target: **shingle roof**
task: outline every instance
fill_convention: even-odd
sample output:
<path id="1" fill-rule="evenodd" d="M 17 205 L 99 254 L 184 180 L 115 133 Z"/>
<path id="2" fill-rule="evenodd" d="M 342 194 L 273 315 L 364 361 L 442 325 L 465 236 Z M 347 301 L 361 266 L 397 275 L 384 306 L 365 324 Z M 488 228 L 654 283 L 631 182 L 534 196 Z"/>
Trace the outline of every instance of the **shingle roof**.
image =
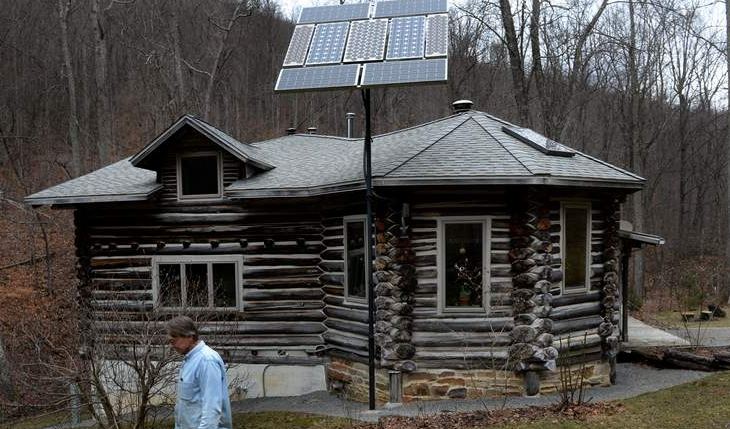
<path id="1" fill-rule="evenodd" d="M 152 194 L 163 187 L 156 182 L 156 172 L 132 166 L 130 162 L 130 157 L 115 163 L 90 173 L 62 183 L 31 195 L 25 198 L 25 202 L 33 205 L 56 204 L 70 204 L 113 201 L 126 201 L 145 200 Z"/>
<path id="2" fill-rule="evenodd" d="M 372 158 L 374 185 L 379 186 L 470 184 L 532 184 L 615 187 L 635 190 L 643 186 L 644 178 L 577 151 L 574 157 L 565 157 L 548 155 L 504 132 L 502 127 L 513 125 L 482 112 L 467 111 L 421 125 L 373 137 Z M 222 142 L 227 149 L 240 151 L 249 161 L 254 158 L 263 164 L 274 167 L 248 178 L 236 181 L 225 189 L 226 196 L 237 198 L 316 195 L 363 188 L 362 169 L 362 139 L 303 134 L 287 136 L 252 144 L 241 143 L 204 122 L 196 120 L 205 134 Z M 105 168 L 30 196 L 26 200 L 35 204 L 65 204 L 96 201 L 91 196 L 141 199 L 142 192 L 154 193 L 154 173 L 134 167 L 133 162 L 125 160 Z M 146 156 L 151 151 L 144 149 L 135 158 Z M 159 138 L 146 147 L 152 147 Z"/>

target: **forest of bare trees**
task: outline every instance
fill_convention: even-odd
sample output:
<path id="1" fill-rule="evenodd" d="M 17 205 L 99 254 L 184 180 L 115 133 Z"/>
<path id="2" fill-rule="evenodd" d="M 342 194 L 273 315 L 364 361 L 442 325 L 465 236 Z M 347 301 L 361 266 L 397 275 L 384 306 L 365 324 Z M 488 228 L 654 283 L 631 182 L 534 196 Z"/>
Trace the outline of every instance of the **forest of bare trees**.
<path id="1" fill-rule="evenodd" d="M 0 5 L 0 295 L 12 288 L 19 304 L 28 301 L 26 296 L 73 295 L 73 266 L 71 221 L 66 212 L 32 210 L 19 203 L 25 195 L 135 153 L 180 115 L 192 112 L 243 141 L 250 142 L 284 134 L 285 128 L 316 126 L 321 134 L 345 134 L 345 112 L 361 113 L 360 95 L 357 91 L 291 95 L 274 95 L 273 87 L 294 24 L 282 15 L 272 0 L 7 0 Z M 694 0 L 569 0 L 557 3 L 540 0 L 475 0 L 452 7 L 448 85 L 435 87 L 374 89 L 374 127 L 377 134 L 450 114 L 450 102 L 464 97 L 473 100 L 477 109 L 534 129 L 567 145 L 633 171 L 647 178 L 646 189 L 628 200 L 623 217 L 637 229 L 662 235 L 668 242 L 647 260 L 647 275 L 659 274 L 668 262 L 724 255 L 729 245 L 727 95 L 729 60 L 724 5 Z M 34 352 L 15 343 L 9 316 L 0 316 L 0 368 L 4 354 Z M 0 398 L 7 382 L 0 370 Z"/>

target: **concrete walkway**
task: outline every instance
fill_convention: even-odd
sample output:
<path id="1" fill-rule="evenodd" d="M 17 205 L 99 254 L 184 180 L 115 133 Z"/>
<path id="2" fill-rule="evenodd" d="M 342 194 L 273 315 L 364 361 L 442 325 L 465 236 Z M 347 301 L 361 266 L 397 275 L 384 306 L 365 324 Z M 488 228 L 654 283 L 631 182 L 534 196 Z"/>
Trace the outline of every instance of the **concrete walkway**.
<path id="1" fill-rule="evenodd" d="M 674 334 L 649 325 L 632 317 L 628 317 L 628 342 L 622 343 L 621 350 L 628 350 L 645 347 L 670 346 L 689 346 L 690 344 L 687 340 Z"/>
<path id="2" fill-rule="evenodd" d="M 512 408 L 552 405 L 558 403 L 560 397 L 556 394 L 531 397 L 519 397 L 511 396 L 499 398 L 487 398 L 476 400 L 453 400 L 416 402 L 391 408 L 383 408 L 373 411 L 369 411 L 366 404 L 352 402 L 325 392 L 317 392 L 297 397 L 275 398 L 254 398 L 232 404 L 234 412 L 293 411 L 349 418 L 366 421 L 376 421 L 380 417 L 388 415 L 419 416 L 444 412 L 485 410 L 505 407 Z M 617 384 L 609 387 L 595 387 L 586 391 L 585 397 L 597 401 L 624 399 L 700 379 L 710 374 L 704 372 L 684 370 L 658 369 L 643 365 L 631 363 L 620 363 L 617 367 Z"/>

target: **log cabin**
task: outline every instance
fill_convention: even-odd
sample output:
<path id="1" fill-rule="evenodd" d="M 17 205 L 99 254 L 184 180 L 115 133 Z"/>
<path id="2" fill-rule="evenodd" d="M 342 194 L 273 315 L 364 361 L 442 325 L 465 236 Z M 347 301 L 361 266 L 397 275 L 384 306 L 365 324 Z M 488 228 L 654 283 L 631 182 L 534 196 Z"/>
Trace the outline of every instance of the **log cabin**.
<path id="1" fill-rule="evenodd" d="M 362 138 L 293 133 L 257 143 L 243 143 L 195 116 L 185 115 L 131 157 L 26 197 L 27 204 L 73 209 L 80 298 L 95 324 L 115 315 L 111 328 L 97 331 L 99 341 L 109 340 L 117 329 L 132 329 L 151 320 L 161 323 L 179 313 L 205 315 L 202 332 L 227 361 L 241 365 L 256 379 L 253 395 L 292 395 L 325 388 L 346 390 L 352 398 L 367 398 L 368 293 L 374 293 L 377 308 L 375 325 L 377 396 L 383 402 L 472 397 L 493 394 L 531 394 L 553 391 L 560 386 L 558 367 L 582 372 L 588 385 L 613 383 L 622 307 L 621 260 L 628 248 L 619 229 L 621 202 L 644 186 L 644 178 L 473 108 L 469 101 L 461 101 L 451 116 L 373 137 L 372 147 L 373 179 L 376 195 L 374 218 L 375 256 L 371 262 L 366 250 Z M 373 267 L 373 290 L 366 289 L 367 263 Z"/>

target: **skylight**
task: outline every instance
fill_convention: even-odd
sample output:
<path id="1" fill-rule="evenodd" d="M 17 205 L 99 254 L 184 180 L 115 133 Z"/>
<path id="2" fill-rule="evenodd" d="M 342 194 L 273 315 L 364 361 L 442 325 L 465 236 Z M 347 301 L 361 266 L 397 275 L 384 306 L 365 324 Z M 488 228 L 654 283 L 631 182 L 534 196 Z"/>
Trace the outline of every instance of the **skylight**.
<path id="1" fill-rule="evenodd" d="M 502 128 L 506 133 L 535 148 L 548 155 L 556 156 L 571 157 L 575 155 L 575 151 L 528 128 L 513 127 L 503 126 Z"/>

